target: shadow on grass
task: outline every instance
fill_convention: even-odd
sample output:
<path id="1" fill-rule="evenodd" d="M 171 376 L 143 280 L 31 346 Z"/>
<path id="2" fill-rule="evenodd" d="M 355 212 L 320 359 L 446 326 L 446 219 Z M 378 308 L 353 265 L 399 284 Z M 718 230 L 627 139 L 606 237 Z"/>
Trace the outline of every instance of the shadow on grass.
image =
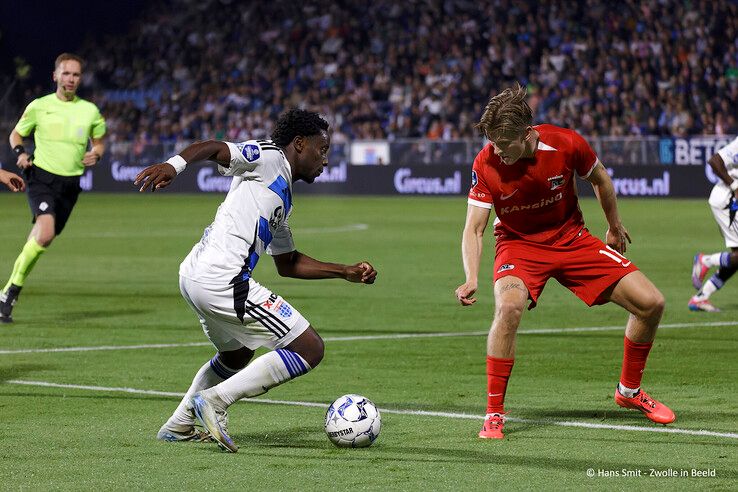
<path id="1" fill-rule="evenodd" d="M 30 373 L 41 370 L 47 370 L 51 367 L 47 364 L 42 365 L 29 363 L 22 363 L 0 368 L 0 382 L 4 383 L 6 381 L 25 377 Z"/>
<path id="2" fill-rule="evenodd" d="M 177 288 L 167 289 L 167 292 L 157 292 L 155 288 L 150 291 L 142 291 L 130 290 L 123 292 L 116 292 L 102 288 L 95 290 L 69 290 L 61 291 L 57 290 L 49 291 L 37 291 L 27 294 L 27 296 L 40 297 L 70 297 L 78 299 L 95 298 L 112 298 L 118 301 L 122 301 L 123 299 L 127 299 L 131 302 L 146 302 L 152 299 L 181 299 L 181 294 Z"/>
<path id="3" fill-rule="evenodd" d="M 25 320 L 21 317 L 16 320 L 16 324 L 26 326 L 34 326 L 43 325 L 43 327 L 64 325 L 88 320 L 107 319 L 119 319 L 127 316 L 146 315 L 150 315 L 158 310 L 154 308 L 150 309 L 90 309 L 82 311 L 68 311 L 60 310 L 48 315 L 35 315 L 30 319 Z"/>
<path id="4" fill-rule="evenodd" d="M 594 465 L 598 468 L 610 470 L 643 470 L 646 475 L 649 468 L 661 469 L 666 465 L 655 455 L 653 463 L 612 459 L 598 456 L 595 460 L 589 459 L 568 458 L 561 454 L 551 455 L 551 446 L 536 446 L 525 456 L 505 452 L 505 444 L 509 441 L 484 441 L 475 439 L 473 435 L 467 436 L 456 436 L 455 441 L 465 448 L 447 448 L 435 446 L 398 445 L 382 443 L 382 436 L 370 449 L 343 449 L 335 448 L 313 429 L 297 428 L 287 428 L 275 433 L 253 432 L 231 434 L 235 442 L 240 446 L 239 454 L 253 456 L 269 456 L 282 459 L 286 457 L 285 453 L 291 450 L 296 451 L 287 456 L 294 459 L 299 453 L 299 459 L 319 462 L 344 461 L 359 462 L 364 461 L 370 466 L 379 462 L 389 461 L 407 463 L 422 463 L 475 464 L 501 466 L 516 466 L 531 470 L 535 469 L 556 471 L 565 470 L 583 473 Z M 717 475 L 724 478 L 737 475 L 735 471 L 728 468 L 720 468 Z M 604 440 L 597 438 L 583 440 L 580 435 L 577 442 L 586 441 L 596 444 Z M 210 449 L 201 448 L 203 452 L 221 452 L 214 443 Z M 508 439 L 512 441 L 520 438 L 511 436 L 524 431 L 519 429 L 517 433 L 508 433 Z M 612 442 L 631 443 L 629 439 L 616 440 Z M 689 439 L 671 444 L 690 444 Z M 317 455 L 313 453 L 318 450 L 324 450 L 325 454 Z M 546 441 L 550 443 L 554 440 L 549 437 Z M 477 448 L 469 450 L 469 444 Z"/>
<path id="5" fill-rule="evenodd" d="M 527 410 L 519 417 L 525 419 L 546 421 L 551 420 L 555 421 L 573 419 L 595 419 L 598 423 L 607 424 L 613 421 L 631 421 L 632 425 L 652 425 L 658 427 L 663 427 L 657 424 L 653 424 L 638 412 L 633 410 L 614 408 L 610 410 L 601 411 L 585 410 Z M 681 411 L 676 407 L 672 406 L 677 416 L 677 421 L 672 425 L 677 426 L 681 423 L 692 426 L 696 425 L 722 423 L 734 423 L 738 417 L 738 413 L 734 412 L 697 411 L 691 410 Z M 736 432 L 735 428 L 722 431 L 716 430 L 716 432 Z"/>
<path id="6" fill-rule="evenodd" d="M 507 406 L 508 417 L 530 420 L 551 420 L 584 419 L 594 420 L 603 422 L 615 420 L 631 420 L 639 415 L 616 406 L 613 401 L 600 408 L 574 409 L 569 410 L 521 408 L 513 406 Z M 448 412 L 475 415 L 479 415 L 480 423 L 484 416 L 484 407 L 470 409 L 468 405 L 444 404 L 442 408 L 437 405 L 407 404 L 402 409 L 435 412 Z"/>
<path id="7" fill-rule="evenodd" d="M 13 397 L 58 399 L 63 396 L 66 400 L 77 399 L 93 401 L 98 400 L 143 401 L 158 401 L 172 403 L 172 411 L 176 408 L 177 404 L 181 399 L 181 396 L 140 395 L 132 394 L 120 394 L 122 393 L 108 394 L 99 393 L 93 394 L 69 394 L 70 392 L 85 391 L 90 391 L 82 388 L 50 388 L 24 384 L 20 385 L 13 384 L 16 388 L 24 387 L 43 388 L 43 391 L 12 391 L 2 392 L 3 396 Z M 5 381 L 17 378 L 18 376 L 4 378 L 0 369 L 0 381 Z M 49 366 L 33 366 L 37 369 L 42 369 L 47 370 Z M 165 421 L 168 414 L 163 416 Z M 56 391 L 54 394 L 48 391 Z"/>
<path id="8" fill-rule="evenodd" d="M 89 319 L 106 318 L 110 318 L 135 315 L 150 314 L 156 312 L 155 308 L 150 309 L 93 309 L 81 311 L 64 311 L 59 313 L 64 321 L 81 321 Z"/>

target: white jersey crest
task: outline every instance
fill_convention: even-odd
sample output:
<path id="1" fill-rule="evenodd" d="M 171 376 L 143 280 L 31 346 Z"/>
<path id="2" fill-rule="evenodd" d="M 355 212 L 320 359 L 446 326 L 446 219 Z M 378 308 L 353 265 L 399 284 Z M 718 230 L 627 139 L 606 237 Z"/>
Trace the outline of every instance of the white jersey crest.
<path id="1" fill-rule="evenodd" d="M 180 265 L 180 275 L 202 284 L 224 285 L 248 282 L 259 259 L 265 253 L 275 255 L 286 253 L 295 249 L 288 221 L 292 208 L 292 179 L 290 166 L 283 152 L 270 140 L 250 140 L 240 143 L 227 143 L 231 156 L 229 168 L 218 166 L 221 175 L 234 177 L 229 192 L 217 211 L 214 221 L 205 230 L 203 236 Z"/>

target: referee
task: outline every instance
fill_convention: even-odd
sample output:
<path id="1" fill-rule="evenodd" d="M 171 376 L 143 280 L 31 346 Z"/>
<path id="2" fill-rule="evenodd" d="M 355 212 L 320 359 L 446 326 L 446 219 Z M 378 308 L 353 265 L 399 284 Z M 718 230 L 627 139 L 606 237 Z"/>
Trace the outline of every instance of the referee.
<path id="1" fill-rule="evenodd" d="M 80 193 L 80 177 L 87 167 L 95 165 L 101 158 L 105 149 L 103 139 L 106 129 L 105 122 L 95 104 L 75 96 L 82 77 L 83 60 L 78 55 L 63 53 L 56 58 L 53 78 L 57 86 L 56 92 L 34 100 L 27 107 L 9 137 L 10 145 L 17 157 L 17 166 L 22 170 L 27 182 L 28 198 L 34 225 L 20 254 L 15 261 L 10 278 L 0 293 L 0 322 L 12 323 L 12 311 L 27 277 L 37 261 L 56 236 L 62 232 Z M 35 154 L 31 154 L 23 147 L 23 138 L 34 132 Z M 91 150 L 87 150 L 91 140 Z"/>

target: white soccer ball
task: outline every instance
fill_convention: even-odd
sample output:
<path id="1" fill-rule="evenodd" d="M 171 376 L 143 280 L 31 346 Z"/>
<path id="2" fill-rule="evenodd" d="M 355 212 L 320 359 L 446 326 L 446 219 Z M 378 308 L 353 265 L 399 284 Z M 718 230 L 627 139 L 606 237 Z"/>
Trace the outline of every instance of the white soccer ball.
<path id="1" fill-rule="evenodd" d="M 354 394 L 349 394 L 340 397 L 329 406 L 325 419 L 325 431 L 330 441 L 340 447 L 368 447 L 377 439 L 381 428 L 381 418 L 378 410 L 373 402 L 363 396 Z"/>

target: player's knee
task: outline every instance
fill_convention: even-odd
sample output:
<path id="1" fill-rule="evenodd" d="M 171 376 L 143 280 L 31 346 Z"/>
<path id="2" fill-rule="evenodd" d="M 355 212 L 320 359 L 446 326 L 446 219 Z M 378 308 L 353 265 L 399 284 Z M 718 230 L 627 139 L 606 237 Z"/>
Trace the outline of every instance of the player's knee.
<path id="1" fill-rule="evenodd" d="M 286 347 L 297 353 L 309 364 L 311 368 L 315 368 L 322 360 L 324 355 L 324 342 L 315 330 L 310 325 L 300 336 Z"/>
<path id="2" fill-rule="evenodd" d="M 53 228 L 43 227 L 38 227 L 34 232 L 33 237 L 40 247 L 48 247 L 55 238 L 55 233 Z"/>
<path id="3" fill-rule="evenodd" d="M 663 314 L 665 307 L 665 298 L 661 292 L 657 290 L 655 293 L 652 305 L 653 310 L 655 315 L 659 317 Z"/>
<path id="4" fill-rule="evenodd" d="M 497 304 L 495 310 L 495 319 L 502 324 L 507 326 L 512 325 L 517 326 L 522 316 L 524 309 L 524 305 L 514 302 L 504 301 Z"/>
<path id="5" fill-rule="evenodd" d="M 218 356 L 223 364 L 229 369 L 240 370 L 246 366 L 253 356 L 255 352 L 245 347 L 237 350 L 220 352 Z"/>
<path id="6" fill-rule="evenodd" d="M 665 309 L 665 299 L 662 293 L 656 289 L 649 293 L 647 300 L 645 299 L 643 311 L 640 315 L 644 318 L 649 319 L 660 319 Z"/>
<path id="7" fill-rule="evenodd" d="M 730 267 L 734 268 L 738 267 L 738 248 L 732 248 L 732 250 L 730 256 Z"/>
<path id="8" fill-rule="evenodd" d="M 323 340 L 316 332 L 314 339 L 311 344 L 310 349 L 307 355 L 306 360 L 311 367 L 314 368 L 321 362 L 324 356 L 325 349 Z"/>
<path id="9" fill-rule="evenodd" d="M 40 246 L 44 248 L 48 247 L 53 241 L 53 239 L 56 237 L 52 234 L 48 235 L 42 235 L 44 234 L 37 236 L 36 241 L 39 245 Z"/>
<path id="10" fill-rule="evenodd" d="M 48 247 L 56 236 L 55 223 L 55 216 L 48 214 L 41 214 L 36 217 L 36 222 L 31 232 L 31 234 L 39 245 L 42 247 Z"/>

